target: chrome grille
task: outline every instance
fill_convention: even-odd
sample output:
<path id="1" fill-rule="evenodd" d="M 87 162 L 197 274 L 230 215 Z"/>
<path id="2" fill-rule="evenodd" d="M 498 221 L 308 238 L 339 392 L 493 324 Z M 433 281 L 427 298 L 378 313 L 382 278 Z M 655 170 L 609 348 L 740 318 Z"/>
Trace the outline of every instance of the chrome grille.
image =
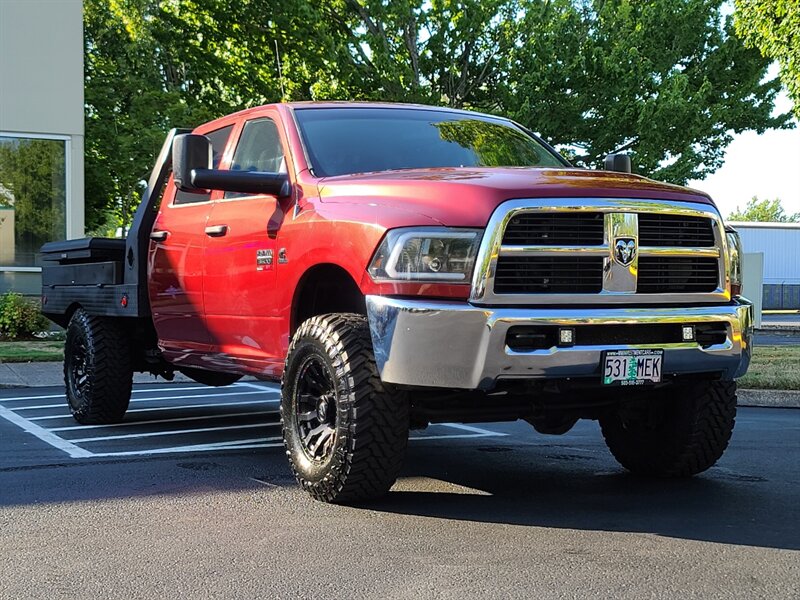
<path id="1" fill-rule="evenodd" d="M 718 260 L 713 258 L 655 257 L 641 257 L 639 261 L 638 269 L 637 292 L 642 293 L 685 293 L 712 292 L 718 287 Z"/>
<path id="2" fill-rule="evenodd" d="M 598 293 L 602 290 L 603 276 L 603 259 L 596 257 L 569 256 L 565 257 L 525 257 L 501 257 L 498 261 L 494 288 L 497 293 L 512 294 L 555 293 Z"/>
<path id="3" fill-rule="evenodd" d="M 715 245 L 715 240 L 712 220 L 708 218 L 654 213 L 640 213 L 638 217 L 639 221 L 639 245 L 644 246 L 687 247 L 711 247 Z"/>
<path id="4" fill-rule="evenodd" d="M 510 220 L 506 228 L 503 240 L 503 244 L 518 244 L 565 245 L 583 244 L 588 245 L 602 244 L 604 237 L 604 215 L 600 212 L 594 213 L 521 213 Z"/>
<path id="5" fill-rule="evenodd" d="M 498 207 L 491 219 L 478 254 L 470 301 L 476 304 L 594 304 L 717 303 L 731 300 L 726 270 L 726 241 L 722 222 L 714 206 L 685 202 L 635 199 L 554 199 L 511 200 Z M 629 262 L 625 252 L 615 253 L 617 243 L 624 249 L 635 246 L 636 250 Z"/>

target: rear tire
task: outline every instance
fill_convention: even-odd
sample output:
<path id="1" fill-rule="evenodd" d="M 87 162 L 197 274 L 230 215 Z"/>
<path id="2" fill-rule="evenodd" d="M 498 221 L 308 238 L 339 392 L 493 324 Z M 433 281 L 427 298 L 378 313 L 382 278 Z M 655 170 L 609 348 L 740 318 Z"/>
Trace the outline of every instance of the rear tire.
<path id="1" fill-rule="evenodd" d="M 704 381 L 675 385 L 655 392 L 651 397 L 621 408 L 617 411 L 600 419 L 601 429 L 608 447 L 618 462 L 634 474 L 661 477 L 688 477 L 702 472 L 714 465 L 726 449 L 734 427 L 736 410 L 736 383 L 732 381 Z"/>
<path id="2" fill-rule="evenodd" d="M 68 326 L 65 347 L 64 376 L 68 403 L 74 419 L 82 424 L 107 424 L 121 422 L 128 407 L 131 396 L 133 371 L 129 336 L 115 319 L 90 315 L 79 308 L 73 315 Z"/>
<path id="3" fill-rule="evenodd" d="M 367 500 L 383 496 L 395 482 L 403 463 L 409 432 L 409 404 L 406 394 L 382 383 L 375 364 L 369 327 L 365 317 L 354 314 L 330 314 L 309 319 L 300 326 L 294 336 L 288 352 L 282 384 L 281 416 L 285 446 L 290 465 L 300 485 L 315 499 L 326 502 L 343 503 Z"/>

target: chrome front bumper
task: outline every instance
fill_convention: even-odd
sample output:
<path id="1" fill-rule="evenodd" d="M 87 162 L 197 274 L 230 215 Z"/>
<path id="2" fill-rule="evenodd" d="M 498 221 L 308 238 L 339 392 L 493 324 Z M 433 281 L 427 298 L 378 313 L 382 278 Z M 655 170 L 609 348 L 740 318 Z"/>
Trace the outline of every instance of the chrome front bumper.
<path id="1" fill-rule="evenodd" d="M 498 379 L 526 379 L 596 377 L 599 384 L 601 355 L 604 350 L 654 348 L 664 348 L 663 375 L 716 372 L 726 379 L 737 378 L 746 372 L 751 357 L 752 305 L 744 300 L 721 306 L 642 308 L 609 307 L 597 308 L 494 308 L 474 306 L 466 302 L 400 299 L 367 295 L 367 309 L 377 365 L 383 381 L 397 384 L 464 389 L 491 389 Z M 726 322 L 728 334 L 725 342 L 703 348 L 696 343 L 555 347 L 544 350 L 514 351 L 506 345 L 508 328 L 519 325 L 557 325 L 561 326 L 677 323 Z"/>

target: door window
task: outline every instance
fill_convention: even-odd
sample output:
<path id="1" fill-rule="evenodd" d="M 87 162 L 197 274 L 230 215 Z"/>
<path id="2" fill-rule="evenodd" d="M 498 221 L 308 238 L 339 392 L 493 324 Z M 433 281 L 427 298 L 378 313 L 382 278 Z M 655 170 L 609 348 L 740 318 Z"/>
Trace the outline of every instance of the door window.
<path id="1" fill-rule="evenodd" d="M 246 121 L 233 157 L 231 170 L 250 171 L 257 172 L 286 173 L 286 164 L 278 130 L 274 120 L 267 118 Z M 235 198 L 251 195 L 235 192 L 227 192 L 224 198 Z"/>
<path id="2" fill-rule="evenodd" d="M 233 127 L 233 124 L 206 134 L 212 145 L 213 161 L 213 168 L 218 168 Z M 173 203 L 177 205 L 202 202 L 210 201 L 211 192 L 201 193 L 189 192 L 178 190 Z"/>

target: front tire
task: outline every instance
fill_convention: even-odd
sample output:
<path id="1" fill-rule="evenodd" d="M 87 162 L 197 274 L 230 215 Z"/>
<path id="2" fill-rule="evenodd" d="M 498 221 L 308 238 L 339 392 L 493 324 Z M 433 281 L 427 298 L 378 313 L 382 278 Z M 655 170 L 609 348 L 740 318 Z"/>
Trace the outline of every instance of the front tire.
<path id="1" fill-rule="evenodd" d="M 285 446 L 290 465 L 300 485 L 315 499 L 326 502 L 343 503 L 373 499 L 384 495 L 395 482 L 402 466 L 408 439 L 409 423 L 409 404 L 406 394 L 382 383 L 376 367 L 368 323 L 364 316 L 352 314 L 330 314 L 309 319 L 302 324 L 293 337 L 287 357 L 282 384 L 281 416 Z"/>
<path id="2" fill-rule="evenodd" d="M 82 424 L 108 424 L 121 422 L 127 410 L 131 396 L 133 374 L 131 350 L 129 337 L 119 323 L 113 319 L 90 315 L 79 308 L 73 315 L 68 326 L 65 346 L 64 377 L 69 408 L 76 421 Z"/>
<path id="3" fill-rule="evenodd" d="M 678 384 L 658 391 L 632 405 L 624 406 L 600 419 L 602 432 L 609 449 L 619 463 L 634 474 L 661 477 L 688 477 L 703 472 L 715 464 L 727 447 L 735 424 L 736 404 L 736 383 L 732 381 L 702 381 L 686 384 Z"/>

